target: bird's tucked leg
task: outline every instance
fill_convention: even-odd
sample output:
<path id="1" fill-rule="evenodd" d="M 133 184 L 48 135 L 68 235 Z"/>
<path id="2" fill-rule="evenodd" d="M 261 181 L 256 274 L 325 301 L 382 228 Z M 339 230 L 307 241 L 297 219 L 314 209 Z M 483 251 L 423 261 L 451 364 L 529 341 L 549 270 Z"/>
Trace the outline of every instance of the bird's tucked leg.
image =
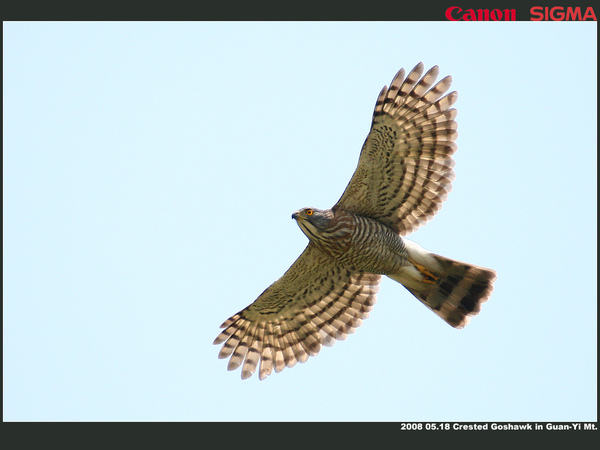
<path id="1" fill-rule="evenodd" d="M 424 266 L 418 263 L 412 259 L 408 258 L 409 260 L 422 275 L 423 275 L 422 282 L 433 284 L 436 284 L 439 279 L 440 278 L 430 271 Z"/>

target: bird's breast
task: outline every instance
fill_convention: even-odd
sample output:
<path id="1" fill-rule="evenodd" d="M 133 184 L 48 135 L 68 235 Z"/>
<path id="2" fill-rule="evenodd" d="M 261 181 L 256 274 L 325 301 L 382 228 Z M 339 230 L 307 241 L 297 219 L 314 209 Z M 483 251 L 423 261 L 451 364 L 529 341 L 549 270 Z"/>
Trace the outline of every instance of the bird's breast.
<path id="1" fill-rule="evenodd" d="M 352 243 L 348 252 L 348 258 L 352 265 L 362 271 L 366 272 L 382 274 L 393 273 L 406 263 L 406 250 L 403 238 L 385 225 L 375 220 L 366 217 L 356 216 L 356 224 L 352 238 Z"/>
<path id="2" fill-rule="evenodd" d="M 395 273 L 406 261 L 406 252 L 404 243 L 401 237 L 387 226 L 373 219 L 348 213 L 338 215 L 325 230 L 306 230 L 305 232 L 311 241 L 325 253 L 337 260 L 340 265 L 357 271 L 382 274 Z"/>

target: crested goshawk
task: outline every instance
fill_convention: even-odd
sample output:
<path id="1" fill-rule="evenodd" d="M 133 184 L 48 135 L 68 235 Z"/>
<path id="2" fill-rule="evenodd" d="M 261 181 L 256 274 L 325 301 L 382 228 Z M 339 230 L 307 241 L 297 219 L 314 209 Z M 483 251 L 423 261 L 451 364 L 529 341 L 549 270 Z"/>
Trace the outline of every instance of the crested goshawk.
<path id="1" fill-rule="evenodd" d="M 458 100 L 456 91 L 445 95 L 452 81 L 449 75 L 434 84 L 440 70 L 436 65 L 422 76 L 424 65 L 420 63 L 406 76 L 403 68 L 396 74 L 389 88 L 385 85 L 377 99 L 370 131 L 362 148 L 357 168 L 339 201 L 330 209 L 303 208 L 292 215 L 309 240 L 307 247 L 284 275 L 270 286 L 250 305 L 221 324 L 224 329 L 215 340 L 215 345 L 224 343 L 218 358 L 230 358 L 227 369 L 232 370 L 242 366 L 242 378 L 249 378 L 258 367 L 260 379 L 317 355 L 323 345 L 328 346 L 352 333 L 369 314 L 375 302 L 381 276 L 385 275 L 403 285 L 424 304 L 453 327 L 462 328 L 490 296 L 496 276 L 493 270 L 457 261 L 430 252 L 403 237 L 433 217 L 451 189 L 457 133 L 456 109 L 450 107 Z"/>

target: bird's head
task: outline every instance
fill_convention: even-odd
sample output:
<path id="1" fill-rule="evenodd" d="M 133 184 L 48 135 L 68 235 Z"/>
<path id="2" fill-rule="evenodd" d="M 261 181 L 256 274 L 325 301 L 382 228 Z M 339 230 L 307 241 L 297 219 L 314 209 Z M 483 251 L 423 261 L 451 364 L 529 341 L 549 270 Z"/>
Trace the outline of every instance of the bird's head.
<path id="1" fill-rule="evenodd" d="M 297 221 L 298 224 L 301 229 L 310 239 L 317 238 L 329 225 L 334 215 L 331 210 L 323 210 L 307 207 L 308 208 L 303 208 L 293 213 L 292 218 Z"/>

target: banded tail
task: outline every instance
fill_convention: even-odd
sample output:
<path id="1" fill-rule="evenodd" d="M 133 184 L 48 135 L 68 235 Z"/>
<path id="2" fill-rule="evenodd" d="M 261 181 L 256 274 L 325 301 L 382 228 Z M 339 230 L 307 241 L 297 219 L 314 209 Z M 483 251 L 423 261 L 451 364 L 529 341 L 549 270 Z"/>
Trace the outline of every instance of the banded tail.
<path id="1" fill-rule="evenodd" d="M 403 268 L 400 272 L 388 276 L 403 285 L 416 297 L 450 325 L 456 328 L 462 328 L 468 324 L 470 317 L 480 313 L 481 304 L 487 301 L 493 290 L 493 284 L 496 279 L 496 272 L 489 269 L 457 261 L 429 252 L 411 241 L 405 240 L 409 260 L 413 264 Z"/>

